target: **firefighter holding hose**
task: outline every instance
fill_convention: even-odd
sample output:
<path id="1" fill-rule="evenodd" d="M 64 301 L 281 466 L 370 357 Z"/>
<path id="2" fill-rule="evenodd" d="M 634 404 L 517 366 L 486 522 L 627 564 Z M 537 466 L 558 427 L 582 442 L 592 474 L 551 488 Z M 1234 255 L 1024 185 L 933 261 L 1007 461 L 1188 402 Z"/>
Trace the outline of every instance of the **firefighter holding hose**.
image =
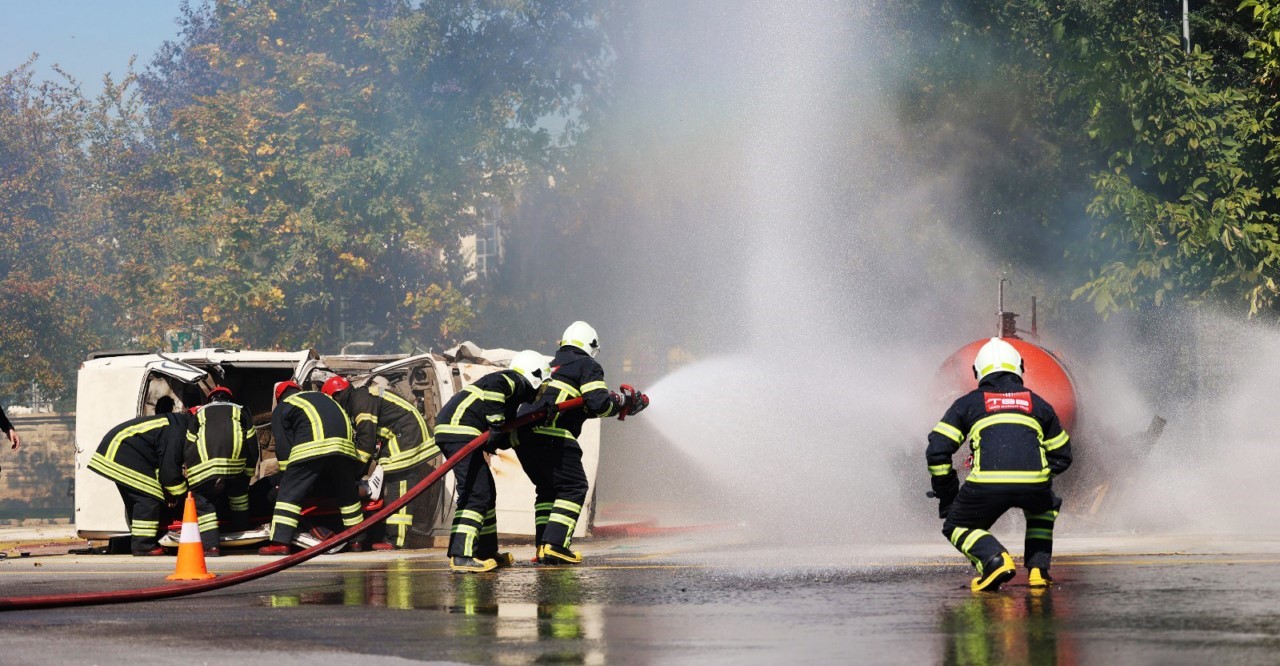
<path id="1" fill-rule="evenodd" d="M 385 475 L 383 501 L 394 502 L 434 469 L 429 462 L 440 453 L 430 434 L 422 413 L 411 403 L 384 387 L 354 387 L 343 377 L 336 375 L 324 381 L 321 391 L 334 398 L 344 409 L 353 423 L 355 445 L 363 465 L 375 456 Z M 373 550 L 391 550 L 405 547 L 409 529 L 413 523 L 414 517 L 407 504 L 386 520 L 382 529 L 385 537 L 373 539 Z"/>
<path id="2" fill-rule="evenodd" d="M 1050 403 L 1023 385 L 1024 362 L 1016 349 L 1006 341 L 994 337 L 979 350 L 972 367 L 979 386 L 954 402 L 928 437 L 926 456 L 933 492 L 939 501 L 939 516 L 944 519 L 943 534 L 976 568 L 979 575 L 971 580 L 972 591 L 994 591 L 1017 574 L 1014 564 L 1005 547 L 987 530 L 1010 508 L 1021 508 L 1026 519 L 1024 563 L 1028 571 L 1028 583 L 1032 588 L 1048 587 L 1054 523 L 1062 502 L 1052 491 L 1052 479 L 1069 467 L 1072 461 L 1069 438 Z M 973 468 L 962 487 L 952 466 L 952 457 L 967 438 L 973 452 Z"/>
<path id="3" fill-rule="evenodd" d="M 575 321 L 564 331 L 552 364 L 551 378 L 546 382 L 534 410 L 581 396 L 583 400 L 583 409 L 564 412 L 550 411 L 547 423 L 523 428 L 517 433 L 516 452 L 523 468 L 536 487 L 535 522 L 536 559 L 541 564 L 576 564 L 581 562 L 581 554 L 570 549 L 572 537 L 589 490 L 588 480 L 582 464 L 582 450 L 577 440 L 586 419 L 637 413 L 648 405 L 648 398 L 641 393 L 632 393 L 626 398 L 610 391 L 605 383 L 603 369 L 595 359 L 600 348 L 598 336 L 594 328 L 584 321 Z"/>
<path id="4" fill-rule="evenodd" d="M 446 456 L 451 456 L 483 433 L 490 432 L 489 451 L 510 446 L 509 434 L 501 430 L 507 421 L 514 418 L 520 405 L 534 401 L 538 389 L 551 373 L 545 357 L 535 351 L 525 349 L 512 358 L 508 369 L 486 375 L 461 390 L 447 402 L 436 417 L 436 443 Z M 513 563 L 510 553 L 498 553 L 496 513 L 496 485 L 483 451 L 478 449 L 453 466 L 457 500 L 448 550 L 451 570 L 455 572 L 484 572 Z"/>

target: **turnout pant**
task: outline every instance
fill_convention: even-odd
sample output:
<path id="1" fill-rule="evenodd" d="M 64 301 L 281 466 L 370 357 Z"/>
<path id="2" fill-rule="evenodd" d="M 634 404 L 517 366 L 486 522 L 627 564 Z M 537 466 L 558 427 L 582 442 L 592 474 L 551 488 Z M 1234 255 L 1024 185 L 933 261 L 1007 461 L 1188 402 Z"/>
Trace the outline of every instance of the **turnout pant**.
<path id="1" fill-rule="evenodd" d="M 522 467 L 535 486 L 535 533 L 537 542 L 568 548 L 589 491 L 589 485 L 582 463 L 582 449 L 576 441 L 564 438 L 535 435 L 522 435 L 520 445 L 515 448 Z"/>
<path id="2" fill-rule="evenodd" d="M 342 455 L 326 455 L 318 457 L 289 462 L 281 477 L 271 525 L 271 542 L 289 544 L 296 532 L 302 512 L 302 503 L 309 494 L 334 498 L 338 506 L 343 527 L 348 528 L 363 521 L 358 485 L 362 466 L 359 460 Z M 363 535 L 352 540 L 358 542 L 363 541 Z"/>
<path id="3" fill-rule="evenodd" d="M 131 551 L 142 552 L 153 550 L 157 547 L 161 519 L 166 503 L 152 495 L 122 484 L 117 483 L 117 487 L 124 503 L 126 518 L 131 534 Z"/>
<path id="4" fill-rule="evenodd" d="M 458 462 L 452 469 L 457 496 L 456 509 L 453 520 L 450 540 L 447 554 L 451 557 L 473 557 L 479 559 L 488 559 L 496 556 L 498 549 L 496 519 L 496 486 L 483 450 L 478 449 Z M 436 443 L 447 458 L 452 456 L 470 442 L 470 438 L 457 440 L 437 438 Z"/>
<path id="5" fill-rule="evenodd" d="M 226 495 L 230 512 L 227 518 L 227 527 L 232 531 L 242 531 L 248 528 L 248 497 L 249 477 L 243 474 L 233 476 L 212 478 L 190 489 L 197 507 L 199 527 L 203 548 L 208 549 L 219 546 L 220 540 L 219 521 L 220 517 L 217 511 L 217 501 L 221 496 Z"/>
<path id="6" fill-rule="evenodd" d="M 1006 551 L 1005 547 L 987 530 L 1010 508 L 1020 508 L 1026 519 L 1026 528 L 1024 558 L 1026 568 L 1038 568 L 1047 571 L 1050 565 L 1054 522 L 1059 513 L 1061 501 L 1048 486 L 1029 488 L 1012 488 L 1008 485 L 991 485 L 964 483 L 950 508 L 942 530 L 944 536 L 982 572 L 982 564 Z"/>
<path id="7" fill-rule="evenodd" d="M 411 510 L 414 502 L 410 502 L 371 530 L 374 541 L 384 541 L 392 544 L 399 548 L 404 548 L 415 517 Z M 411 488 L 433 471 L 434 467 L 426 463 L 422 463 L 412 468 L 385 474 L 382 498 L 385 505 L 402 497 Z"/>

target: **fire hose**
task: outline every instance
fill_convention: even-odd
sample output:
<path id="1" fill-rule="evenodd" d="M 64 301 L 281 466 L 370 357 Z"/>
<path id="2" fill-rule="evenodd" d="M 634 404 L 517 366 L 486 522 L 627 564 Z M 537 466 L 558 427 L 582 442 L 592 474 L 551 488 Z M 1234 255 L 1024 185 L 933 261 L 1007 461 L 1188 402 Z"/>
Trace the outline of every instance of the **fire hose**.
<path id="1" fill-rule="evenodd" d="M 489 440 L 489 432 L 485 432 L 471 441 L 403 495 L 360 523 L 332 536 L 318 544 L 266 564 L 205 581 L 179 583 L 142 589 L 101 592 L 0 598 L 0 611 L 124 603 L 180 597 L 224 588 L 258 579 L 303 563 L 340 544 L 344 544 L 390 516 L 442 478 L 457 463 L 484 445 Z M 548 408 L 563 412 L 581 407 L 584 398 L 579 397 L 516 418 L 503 430 L 511 430 L 546 418 Z"/>

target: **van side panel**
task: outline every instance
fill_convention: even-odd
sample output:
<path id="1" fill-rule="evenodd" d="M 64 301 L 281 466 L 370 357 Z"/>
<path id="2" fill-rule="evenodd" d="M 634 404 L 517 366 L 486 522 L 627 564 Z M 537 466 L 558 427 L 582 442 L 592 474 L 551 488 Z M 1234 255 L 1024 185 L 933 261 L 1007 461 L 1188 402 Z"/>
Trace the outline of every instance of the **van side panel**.
<path id="1" fill-rule="evenodd" d="M 128 533 L 122 501 L 114 483 L 87 468 L 88 463 L 104 435 L 112 428 L 124 421 L 137 416 L 140 394 L 147 371 L 135 360 L 127 358 L 88 361 L 79 371 L 76 411 L 75 523 L 78 535 L 85 538 L 95 538 Z"/>

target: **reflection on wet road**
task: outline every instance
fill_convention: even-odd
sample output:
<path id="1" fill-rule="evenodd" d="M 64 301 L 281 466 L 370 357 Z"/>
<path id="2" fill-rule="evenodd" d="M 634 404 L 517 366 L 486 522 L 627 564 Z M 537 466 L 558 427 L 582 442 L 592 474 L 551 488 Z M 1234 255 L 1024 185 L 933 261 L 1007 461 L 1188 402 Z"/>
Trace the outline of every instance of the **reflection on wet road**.
<path id="1" fill-rule="evenodd" d="M 523 642 L 542 644 L 537 661 L 542 662 L 596 664 L 605 662 L 603 650 L 590 644 L 603 640 L 602 604 L 583 603 L 582 585 L 583 569 L 565 568 L 542 568 L 536 570 L 532 601 L 499 601 L 499 589 L 508 584 L 498 575 L 451 575 L 438 568 L 427 568 L 409 561 L 395 561 L 384 567 L 342 573 L 339 588 L 264 595 L 260 604 L 275 608 L 321 605 L 376 607 L 400 610 L 433 610 L 457 616 L 455 621 L 446 624 L 448 637 L 495 638 L 506 643 Z M 485 661 L 483 654 L 473 654 L 474 660 Z"/>
<path id="2" fill-rule="evenodd" d="M 171 663 L 170 655 L 136 650 L 139 642 L 184 646 L 203 661 L 236 660 L 247 654 L 270 654 L 272 664 L 349 663 L 355 653 L 362 664 L 380 659 L 516 665 L 543 663 L 685 663 L 694 664 L 875 663 L 959 665 L 1137 663 L 1156 664 L 1273 663 L 1280 640 L 1280 543 L 1251 554 L 1061 556 L 1053 571 L 1060 585 L 1049 591 L 1031 591 L 1021 574 L 998 594 L 972 594 L 966 589 L 970 571 L 950 558 L 907 558 L 846 564 L 772 564 L 770 552 L 598 554 L 578 568 L 537 567 L 522 561 L 512 568 L 480 575 L 450 575 L 440 555 L 428 553 L 326 558 L 268 578 L 217 593 L 153 603 L 17 612 L 1 616 L 0 639 L 6 645 L 6 663 L 97 662 Z M 0 562 L 0 586 L 39 593 L 154 585 L 165 563 L 99 557 L 80 560 L 48 558 L 39 569 L 17 562 Z M 225 571 L 258 563 L 257 558 L 243 556 L 218 560 Z M 855 549 L 834 557 L 828 548 L 819 557 L 857 562 Z"/>
<path id="3" fill-rule="evenodd" d="M 942 663 L 956 666 L 994 666 L 1008 664 L 1035 664 L 1065 666 L 1076 664 L 1068 633 L 1059 636 L 1059 625 L 1070 615 L 1069 590 L 1027 589 L 1002 593 L 975 595 L 946 609 L 942 614 L 940 631 L 947 638 Z"/>

